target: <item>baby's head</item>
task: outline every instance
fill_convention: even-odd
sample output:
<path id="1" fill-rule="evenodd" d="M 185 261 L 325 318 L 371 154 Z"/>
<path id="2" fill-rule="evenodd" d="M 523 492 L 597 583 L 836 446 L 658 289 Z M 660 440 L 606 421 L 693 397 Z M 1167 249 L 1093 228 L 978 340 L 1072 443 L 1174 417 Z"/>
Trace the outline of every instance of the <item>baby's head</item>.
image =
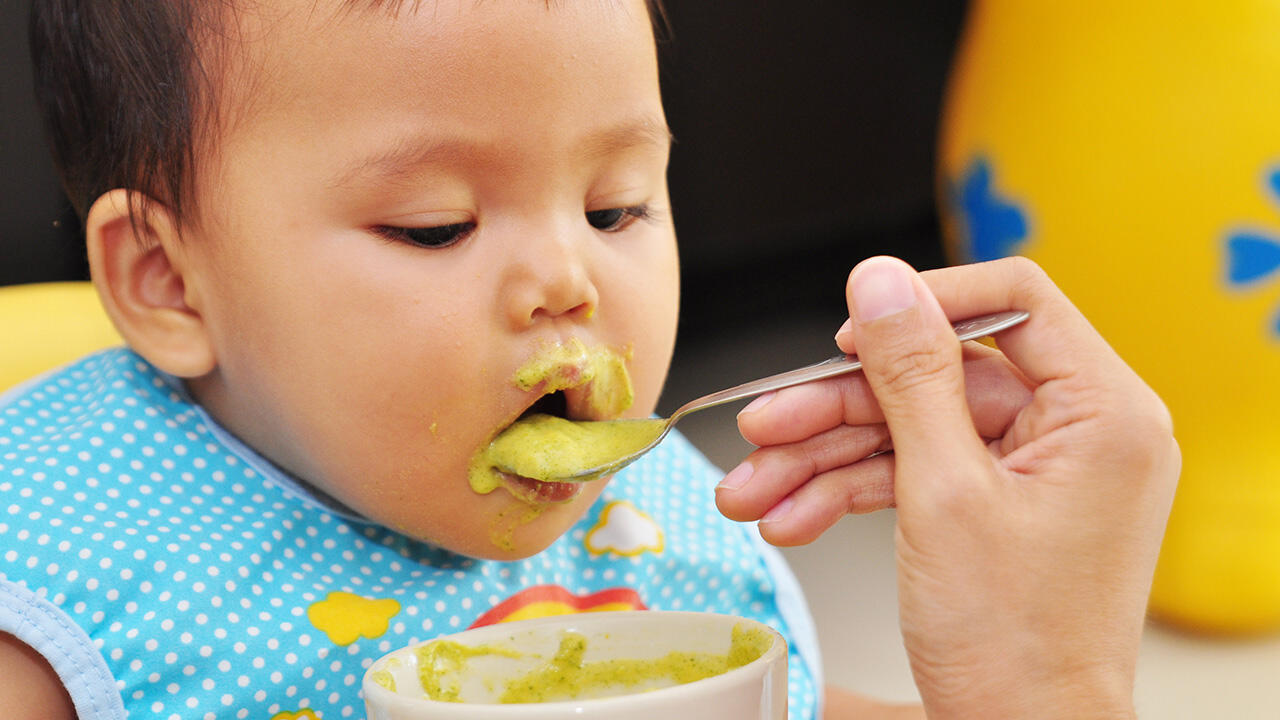
<path id="1" fill-rule="evenodd" d="M 65 186 L 83 215 L 93 277 L 111 318 L 131 346 L 159 368 L 185 379 L 191 392 L 221 423 L 280 466 L 373 520 L 467 555 L 509 558 L 532 555 L 564 532 L 602 490 L 603 481 L 586 484 L 568 500 L 538 501 L 559 493 L 517 481 L 482 496 L 468 485 L 468 462 L 491 438 L 543 397 L 546 383 L 522 389 L 515 373 L 560 344 L 625 356 L 636 399 L 624 415 L 645 416 L 656 403 L 674 344 L 678 289 L 675 243 L 665 179 L 670 140 L 660 100 L 651 10 L 643 0 L 427 0 L 399 3 L 370 0 L 296 0 L 156 3 L 38 0 L 33 32 L 38 88 Z M 569 384 L 562 399 L 539 402 L 578 419 L 611 409 L 587 401 L 591 388 Z M 573 368 L 551 368 L 556 377 L 572 377 Z"/>

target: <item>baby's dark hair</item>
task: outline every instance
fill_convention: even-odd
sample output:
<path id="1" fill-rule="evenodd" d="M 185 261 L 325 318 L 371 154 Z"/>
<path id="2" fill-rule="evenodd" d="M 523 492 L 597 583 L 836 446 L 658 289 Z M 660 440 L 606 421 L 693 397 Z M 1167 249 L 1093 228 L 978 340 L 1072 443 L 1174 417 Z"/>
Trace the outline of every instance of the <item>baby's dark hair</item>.
<path id="1" fill-rule="evenodd" d="M 234 18 L 237 0 L 33 0 L 29 28 L 36 98 L 57 171 L 70 202 L 83 221 L 96 198 L 116 187 L 139 191 L 147 198 L 163 203 L 177 221 L 191 209 L 193 179 L 209 134 L 218 126 L 217 84 L 221 76 L 219 65 Z M 344 0 L 345 6 L 398 10 L 401 5 L 426 0 Z M 645 0 L 658 38 L 665 37 L 666 17 L 660 0 Z"/>

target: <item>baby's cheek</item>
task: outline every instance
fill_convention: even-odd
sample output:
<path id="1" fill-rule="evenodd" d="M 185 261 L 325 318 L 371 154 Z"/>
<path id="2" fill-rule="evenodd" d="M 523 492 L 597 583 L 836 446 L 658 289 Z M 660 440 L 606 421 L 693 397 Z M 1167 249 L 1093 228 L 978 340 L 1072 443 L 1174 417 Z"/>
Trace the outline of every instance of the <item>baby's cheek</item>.
<path id="1" fill-rule="evenodd" d="M 656 404 L 669 371 L 675 344 L 678 307 L 673 296 L 654 316 L 654 321 L 647 327 L 644 340 L 638 341 L 636 345 L 637 355 L 644 354 L 644 360 L 640 369 L 637 392 L 639 399 L 652 405 Z"/>
<path id="2" fill-rule="evenodd" d="M 635 392 L 635 401 L 628 415 L 634 417 L 645 417 L 652 414 L 657 404 L 669 367 L 671 355 L 668 344 L 664 345 L 659 341 L 655 341 L 646 352 L 637 349 L 633 362 L 633 381 Z M 641 343 L 637 341 L 637 348 L 641 347 Z"/>

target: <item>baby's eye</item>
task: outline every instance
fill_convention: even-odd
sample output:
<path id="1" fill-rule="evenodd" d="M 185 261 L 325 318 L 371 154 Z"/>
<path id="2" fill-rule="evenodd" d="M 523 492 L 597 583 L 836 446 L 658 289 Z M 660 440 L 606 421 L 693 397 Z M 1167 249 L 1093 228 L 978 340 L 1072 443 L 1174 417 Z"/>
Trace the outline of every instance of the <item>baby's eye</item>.
<path id="1" fill-rule="evenodd" d="M 635 220 L 649 217 L 648 207 L 643 205 L 625 208 L 613 208 L 586 212 L 586 219 L 592 227 L 605 232 L 617 232 L 631 225 Z"/>
<path id="2" fill-rule="evenodd" d="M 386 239 L 426 248 L 444 248 L 456 244 L 471 234 L 475 228 L 475 222 L 467 222 L 439 226 L 419 227 L 374 226 L 374 232 Z"/>

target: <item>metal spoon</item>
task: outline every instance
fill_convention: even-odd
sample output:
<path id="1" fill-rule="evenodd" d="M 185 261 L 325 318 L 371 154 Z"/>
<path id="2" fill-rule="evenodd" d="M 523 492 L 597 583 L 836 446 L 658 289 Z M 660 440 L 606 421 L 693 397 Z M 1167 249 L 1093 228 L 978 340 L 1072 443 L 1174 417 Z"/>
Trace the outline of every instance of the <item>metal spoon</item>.
<path id="1" fill-rule="evenodd" d="M 645 428 L 647 432 L 634 433 L 638 439 L 632 450 L 614 460 L 575 472 L 568 476 L 553 478 L 534 478 L 539 480 L 561 482 L 584 482 L 617 472 L 654 448 L 681 418 L 693 412 L 792 386 L 853 372 L 863 367 L 861 361 L 853 355 L 839 355 L 818 363 L 752 381 L 700 397 L 681 406 L 667 419 L 601 421 L 585 425 L 631 424 L 638 429 Z M 1030 317 L 1026 311 L 1009 311 L 965 320 L 952 324 L 961 342 L 987 336 L 1016 325 Z M 501 471 L 519 475 L 519 468 L 497 467 Z"/>

